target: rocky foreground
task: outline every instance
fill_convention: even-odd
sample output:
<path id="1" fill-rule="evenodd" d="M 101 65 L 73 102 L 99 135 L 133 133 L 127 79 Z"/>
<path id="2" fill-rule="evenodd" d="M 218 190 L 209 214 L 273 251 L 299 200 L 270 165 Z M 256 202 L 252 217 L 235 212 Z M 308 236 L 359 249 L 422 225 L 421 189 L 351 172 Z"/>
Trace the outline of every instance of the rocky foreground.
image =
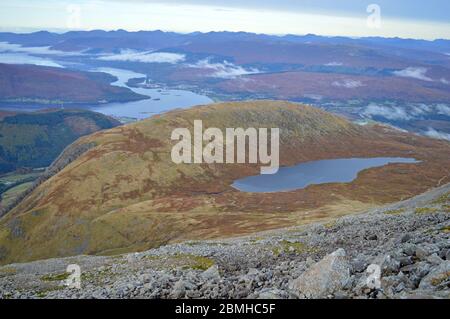
<path id="1" fill-rule="evenodd" d="M 4 266 L 0 268 L 0 298 L 265 298 L 450 298 L 450 184 L 412 199 L 359 215 L 346 217 L 330 222 L 267 232 L 247 237 L 213 241 L 198 241 L 166 246 L 140 253 L 108 257 L 83 256 Z M 69 274 L 65 271 L 70 264 L 79 264 L 81 272 L 81 289 L 66 287 Z"/>

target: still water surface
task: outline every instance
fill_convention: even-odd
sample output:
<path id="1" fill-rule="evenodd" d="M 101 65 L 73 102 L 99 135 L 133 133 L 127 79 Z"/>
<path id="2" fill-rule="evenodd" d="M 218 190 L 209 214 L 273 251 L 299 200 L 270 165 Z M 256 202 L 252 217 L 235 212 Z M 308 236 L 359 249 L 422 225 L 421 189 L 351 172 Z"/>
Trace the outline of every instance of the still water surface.
<path id="1" fill-rule="evenodd" d="M 252 192 L 256 193 L 269 192 L 280 192 L 291 191 L 308 187 L 307 186 L 328 183 L 349 183 L 356 179 L 359 172 L 366 169 L 384 166 L 391 163 L 418 163 L 420 162 L 412 158 L 378 157 L 380 158 L 357 158 L 335 159 L 314 161 L 303 163 L 290 167 L 282 167 L 276 174 L 252 176 L 237 180 L 231 186 L 243 192 Z"/>
<path id="2" fill-rule="evenodd" d="M 95 70 L 111 74 L 119 79 L 112 85 L 126 87 L 139 94 L 151 97 L 148 99 L 139 101 L 120 103 L 110 103 L 89 108 L 94 111 L 120 118 L 128 117 L 129 118 L 142 119 L 174 109 L 181 108 L 188 108 L 193 106 L 214 103 L 211 99 L 206 96 L 200 95 L 190 91 L 184 90 L 173 90 L 146 88 L 137 88 L 129 87 L 125 84 L 131 79 L 136 78 L 145 78 L 146 75 L 137 73 L 132 71 L 110 68 L 101 68 Z"/>
<path id="3" fill-rule="evenodd" d="M 125 87 L 139 94 L 150 97 L 144 100 L 120 103 L 109 103 L 87 107 L 87 109 L 115 117 L 121 119 L 144 119 L 153 115 L 179 108 L 188 108 L 193 106 L 213 103 L 213 100 L 206 96 L 202 95 L 186 90 L 177 90 L 146 88 L 138 88 L 128 87 L 126 83 L 131 79 L 136 78 L 146 78 L 146 75 L 123 69 L 109 68 L 98 68 L 91 71 L 105 72 L 117 77 L 119 79 L 111 85 Z M 46 55 L 45 57 L 41 56 L 36 56 L 22 52 L 0 52 L 0 63 L 13 64 L 29 64 L 64 68 L 65 64 L 57 60 L 57 56 Z M 1 107 L 5 110 L 18 111 L 34 111 L 48 108 L 48 105 L 36 106 L 30 107 Z M 70 65 L 74 67 L 77 65 Z"/>

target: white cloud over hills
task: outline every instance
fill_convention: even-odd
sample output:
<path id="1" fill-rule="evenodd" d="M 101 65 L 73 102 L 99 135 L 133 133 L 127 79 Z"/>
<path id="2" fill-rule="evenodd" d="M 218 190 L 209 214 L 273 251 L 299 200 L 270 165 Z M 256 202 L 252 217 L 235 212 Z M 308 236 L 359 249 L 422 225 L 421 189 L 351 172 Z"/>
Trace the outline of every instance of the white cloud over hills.
<path id="1" fill-rule="evenodd" d="M 343 66 L 343 63 L 342 62 L 338 62 L 332 61 L 334 62 L 330 62 L 323 65 L 327 66 Z"/>
<path id="2" fill-rule="evenodd" d="M 423 67 L 409 67 L 405 69 L 398 71 L 394 71 L 393 74 L 397 76 L 403 77 L 407 77 L 421 80 L 426 81 L 433 81 L 430 77 L 426 76 L 428 69 Z"/>
<path id="3" fill-rule="evenodd" d="M 361 81 L 346 79 L 347 80 L 339 81 L 334 81 L 332 84 L 333 86 L 347 88 L 347 89 L 351 89 L 358 88 L 364 86 L 364 85 Z"/>
<path id="4" fill-rule="evenodd" d="M 130 62 L 153 63 L 165 63 L 176 64 L 185 60 L 185 55 L 183 54 L 163 52 L 155 52 L 147 51 L 143 52 L 132 50 L 122 50 L 120 54 L 116 54 L 98 57 L 99 60 L 108 61 L 125 61 Z"/>
<path id="5" fill-rule="evenodd" d="M 389 120 L 398 121 L 404 121 L 411 120 L 412 118 L 405 109 L 401 107 L 397 107 L 385 106 L 372 103 L 366 107 L 363 113 L 364 116 L 372 118 L 378 116 L 384 117 Z"/>
<path id="6" fill-rule="evenodd" d="M 208 69 L 214 72 L 210 75 L 213 77 L 227 79 L 233 79 L 244 75 L 255 74 L 261 73 L 261 71 L 255 68 L 249 68 L 247 69 L 241 66 L 236 65 L 227 61 L 223 61 L 222 63 L 211 63 L 209 59 L 201 60 L 194 64 L 187 65 L 192 68 Z"/>
<path id="7" fill-rule="evenodd" d="M 31 47 L 25 47 L 21 45 L 7 42 L 0 42 L 0 51 L 1 53 L 5 52 L 12 53 L 23 53 L 39 55 L 78 55 L 83 54 L 80 52 L 67 52 L 56 50 L 51 49 L 49 46 Z"/>
<path id="8" fill-rule="evenodd" d="M 432 138 L 446 140 L 450 141 L 450 134 L 438 131 L 432 128 L 428 128 L 428 130 L 423 134 L 425 135 Z"/>
<path id="9" fill-rule="evenodd" d="M 450 106 L 443 104 L 428 105 L 426 104 L 413 104 L 404 106 L 386 105 L 381 105 L 374 103 L 370 103 L 365 109 L 362 114 L 366 117 L 370 118 L 379 117 L 383 117 L 388 120 L 395 121 L 404 121 L 417 120 L 428 116 L 437 114 L 446 116 L 450 116 Z"/>

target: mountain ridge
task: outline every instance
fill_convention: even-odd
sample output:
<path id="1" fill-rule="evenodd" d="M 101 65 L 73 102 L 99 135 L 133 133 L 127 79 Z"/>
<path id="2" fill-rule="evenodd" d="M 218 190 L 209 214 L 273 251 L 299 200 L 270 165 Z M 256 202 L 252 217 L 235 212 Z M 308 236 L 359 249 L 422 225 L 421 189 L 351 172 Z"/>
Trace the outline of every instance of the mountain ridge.
<path id="1" fill-rule="evenodd" d="M 73 146 L 91 143 L 95 145 L 55 175 L 35 189 L 23 202 L 0 220 L 0 263 L 82 254 L 113 254 L 118 252 L 143 250 L 165 244 L 189 239 L 225 237 L 251 233 L 255 231 L 311 222 L 352 213 L 413 196 L 446 181 L 442 167 L 449 167 L 450 143 L 425 138 L 380 126 L 358 126 L 339 117 L 305 105 L 276 101 L 251 101 L 243 103 L 222 103 L 179 111 L 174 111 L 139 122 L 96 133 L 78 140 Z M 397 164 L 363 171 L 353 183 L 317 185 L 292 192 L 272 194 L 242 194 L 230 186 L 234 179 L 258 174 L 258 165 L 174 165 L 170 159 L 170 130 L 179 127 L 192 127 L 193 119 L 203 119 L 205 127 L 281 127 L 281 165 L 287 166 L 307 161 L 331 158 L 395 156 L 417 158 L 421 164 Z"/>

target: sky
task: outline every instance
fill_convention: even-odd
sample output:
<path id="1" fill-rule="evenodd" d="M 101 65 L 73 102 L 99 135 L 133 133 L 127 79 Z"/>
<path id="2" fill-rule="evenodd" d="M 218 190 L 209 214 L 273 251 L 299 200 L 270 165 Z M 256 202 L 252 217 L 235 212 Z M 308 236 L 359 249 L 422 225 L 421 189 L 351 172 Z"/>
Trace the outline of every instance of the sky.
<path id="1" fill-rule="evenodd" d="M 108 30 L 124 29 L 129 31 L 148 30 L 172 31 L 185 33 L 197 31 L 205 32 L 214 31 L 240 31 L 271 34 L 315 34 L 329 36 L 341 35 L 354 37 L 375 36 L 429 39 L 443 38 L 450 39 L 450 1 L 446 0 L 306 0 L 131 0 L 124 1 L 111 0 L 9 0 L 0 2 L 0 31 L 26 32 L 40 30 L 58 31 L 103 29 Z"/>

